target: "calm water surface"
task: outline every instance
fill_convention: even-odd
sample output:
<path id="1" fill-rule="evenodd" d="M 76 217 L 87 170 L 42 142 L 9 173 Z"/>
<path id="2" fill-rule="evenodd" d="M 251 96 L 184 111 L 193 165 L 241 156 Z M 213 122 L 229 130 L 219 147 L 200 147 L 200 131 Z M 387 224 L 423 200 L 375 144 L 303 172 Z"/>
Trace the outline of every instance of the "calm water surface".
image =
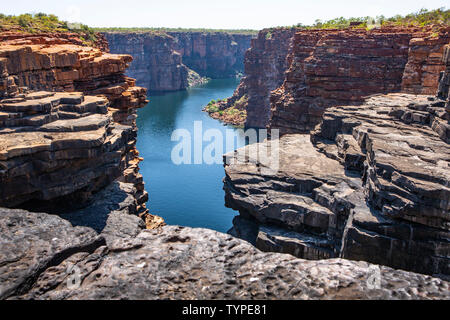
<path id="1" fill-rule="evenodd" d="M 224 195 L 222 180 L 224 176 L 224 169 L 222 164 L 174 165 L 171 160 L 171 152 L 173 147 L 180 142 L 171 141 L 172 132 L 177 129 L 186 129 L 191 132 L 193 145 L 194 133 L 194 121 L 202 121 L 203 131 L 212 128 L 221 130 L 225 138 L 225 130 L 234 128 L 225 126 L 218 121 L 210 118 L 202 109 L 211 99 L 222 99 L 231 96 L 239 81 L 238 79 L 212 80 L 207 84 L 183 91 L 157 96 L 150 95 L 150 102 L 146 107 L 138 111 L 137 125 L 139 129 L 137 147 L 144 160 L 140 166 L 149 196 L 148 206 L 152 213 L 162 216 L 168 224 L 174 224 L 195 227 L 203 227 L 225 232 L 232 226 L 232 220 L 236 212 L 224 206 Z M 240 147 L 245 143 L 241 137 L 236 145 Z M 206 147 L 209 142 L 204 142 L 202 147 Z"/>

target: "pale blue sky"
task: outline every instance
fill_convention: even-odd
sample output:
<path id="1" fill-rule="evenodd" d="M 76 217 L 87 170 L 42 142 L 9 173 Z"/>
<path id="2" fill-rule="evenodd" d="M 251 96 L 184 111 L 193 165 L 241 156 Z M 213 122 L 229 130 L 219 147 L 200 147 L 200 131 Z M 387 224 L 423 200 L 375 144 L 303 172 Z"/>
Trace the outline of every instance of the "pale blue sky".
<path id="1" fill-rule="evenodd" d="M 53 13 L 63 19 L 72 22 L 81 22 L 90 26 L 101 27 L 180 27 L 229 28 L 233 29 L 244 28 L 258 29 L 275 26 L 313 23 L 317 19 L 329 19 L 342 16 L 346 17 L 367 16 L 405 14 L 417 11 L 422 8 L 432 9 L 449 6 L 449 0 L 374 0 L 370 1 L 358 0 L 222 0 L 193 0 L 189 1 L 175 0 L 151 0 L 147 1 L 139 0 L 81 0 L 75 1 L 25 0 L 21 1 L 1 0 L 0 12 L 6 14 L 34 13 L 38 12 Z"/>

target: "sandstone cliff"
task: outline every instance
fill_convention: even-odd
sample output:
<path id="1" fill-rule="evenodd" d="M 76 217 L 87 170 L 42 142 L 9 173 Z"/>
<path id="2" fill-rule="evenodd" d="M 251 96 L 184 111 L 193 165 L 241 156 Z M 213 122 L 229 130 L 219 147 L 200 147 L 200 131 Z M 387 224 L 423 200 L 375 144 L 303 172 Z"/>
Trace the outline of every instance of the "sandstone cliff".
<path id="1" fill-rule="evenodd" d="M 113 237 L 106 242 L 104 236 L 87 227 L 73 227 L 61 218 L 43 213 L 33 213 L 20 210 L 0 209 L 0 240 L 2 247 L 0 254 L 0 299 L 210 299 L 449 299 L 449 283 L 440 279 L 361 262 L 338 259 L 323 261 L 307 261 L 283 254 L 261 252 L 243 241 L 211 230 L 171 226 Z M 374 281 L 370 279 L 375 275 L 380 277 Z"/>
<path id="2" fill-rule="evenodd" d="M 230 155 L 225 165 L 226 176 L 225 180 L 226 204 L 240 212 L 230 233 L 254 243 L 261 250 L 289 253 L 301 258 L 316 259 L 339 257 L 382 264 L 397 268 L 446 277 L 450 275 L 450 246 L 449 221 L 450 115 L 448 100 L 448 67 L 450 63 L 447 46 L 441 64 L 448 66 L 442 74 L 438 93 L 439 97 L 395 93 L 386 95 L 376 94 L 359 104 L 330 107 L 323 114 L 320 122 L 311 134 L 288 134 L 275 141 L 268 141 L 243 148 Z M 275 148 L 279 153 L 279 170 L 269 171 L 267 162 L 258 157 L 258 148 L 267 149 Z M 283 126 L 300 130 L 298 116 Z M 245 153 L 250 161 L 239 161 Z M 402 78 L 400 71 L 395 77 Z"/>
<path id="3" fill-rule="evenodd" d="M 250 46 L 250 41 L 253 35 L 237 34 L 232 34 L 225 32 L 167 32 L 176 39 L 176 43 L 175 50 L 179 52 L 182 56 L 183 63 L 191 69 L 203 76 L 211 78 L 228 78 L 244 71 L 244 55 L 246 51 Z"/>
<path id="4" fill-rule="evenodd" d="M 233 96 L 217 104 L 217 107 L 221 110 L 228 110 L 237 109 L 246 111 L 246 116 L 241 122 L 247 127 L 264 128 L 268 123 L 270 116 L 270 97 L 271 91 L 282 85 L 284 78 L 284 73 L 288 66 L 287 56 L 291 45 L 291 39 L 295 33 L 295 28 L 278 28 L 276 29 L 265 29 L 259 32 L 258 37 L 251 40 L 251 44 L 250 49 L 246 51 L 244 62 L 244 76 L 241 81 Z M 220 117 L 222 121 L 235 124 L 226 117 Z"/>
<path id="5" fill-rule="evenodd" d="M 135 86 L 135 80 L 123 75 L 133 57 L 126 55 L 116 55 L 105 53 L 99 49 L 69 44 L 65 38 L 54 38 L 50 35 L 44 36 L 9 39 L 0 44 L 0 136 L 3 142 L 1 146 L 0 179 L 1 186 L 0 206 L 15 207 L 19 206 L 59 213 L 85 205 L 92 200 L 92 196 L 116 179 L 133 186 L 129 190 L 135 200 L 133 213 L 140 214 L 150 222 L 145 203 L 148 198 L 138 166 L 140 159 L 136 147 L 136 109 L 147 104 L 145 88 Z"/>
<path id="6" fill-rule="evenodd" d="M 135 78 L 138 84 L 145 87 L 151 91 L 172 91 L 185 89 L 188 85 L 188 68 L 182 63 L 182 56 L 179 52 L 175 51 L 176 39 L 166 34 L 146 33 L 104 33 L 112 53 L 125 53 L 132 56 L 133 60 L 127 72 L 129 76 Z"/>
<path id="7" fill-rule="evenodd" d="M 124 53 L 129 54 L 135 58 L 128 71 L 128 75 L 137 79 L 138 84 L 147 88 L 151 91 L 170 91 L 186 89 L 189 85 L 189 73 L 196 73 L 203 77 L 218 78 L 225 78 L 233 76 L 243 71 L 243 57 L 250 44 L 251 35 L 230 34 L 225 32 L 206 33 L 198 32 L 167 32 L 117 33 L 107 32 L 103 34 L 108 41 L 111 53 Z"/>
<path id="8" fill-rule="evenodd" d="M 435 93 L 438 85 L 439 72 L 445 68 L 442 62 L 443 46 L 450 40 L 448 27 L 441 27 L 438 31 L 428 28 L 419 29 L 387 27 L 368 31 L 361 29 L 333 30 L 300 30 L 295 34 L 288 59 L 289 65 L 283 85 L 274 91 L 271 97 L 271 116 L 268 125 L 272 128 L 279 128 L 282 133 L 308 132 L 319 122 L 325 109 L 331 106 L 342 104 L 358 104 L 369 94 L 405 91 L 410 93 L 425 94 Z M 250 111 L 247 117 L 251 117 Z"/>

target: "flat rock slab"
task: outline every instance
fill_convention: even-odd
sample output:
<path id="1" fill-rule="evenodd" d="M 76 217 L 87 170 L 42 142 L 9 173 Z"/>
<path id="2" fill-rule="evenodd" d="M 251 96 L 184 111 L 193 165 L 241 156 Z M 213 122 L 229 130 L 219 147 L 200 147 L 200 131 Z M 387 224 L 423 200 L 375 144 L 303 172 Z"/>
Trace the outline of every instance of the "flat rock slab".
<path id="1" fill-rule="evenodd" d="M 0 258 L 2 298 L 21 299 L 450 299 L 449 282 L 427 276 L 359 262 L 337 259 L 314 261 L 302 260 L 286 254 L 264 253 L 246 242 L 228 235 L 207 229 L 168 226 L 155 230 L 144 230 L 133 238 L 119 238 L 104 247 L 104 240 L 89 228 L 73 227 L 66 221 L 58 217 L 39 213 L 29 213 L 18 210 L 1 209 L 0 219 L 2 251 Z"/>
<path id="2" fill-rule="evenodd" d="M 105 240 L 88 227 L 72 227 L 69 222 L 58 217 L 43 213 L 33 213 L 22 210 L 4 209 L 0 207 L 0 298 L 6 298 L 12 295 L 17 295 L 26 292 L 41 273 L 55 265 L 59 264 L 65 259 L 78 252 L 91 252 L 98 247 L 104 244 Z"/>

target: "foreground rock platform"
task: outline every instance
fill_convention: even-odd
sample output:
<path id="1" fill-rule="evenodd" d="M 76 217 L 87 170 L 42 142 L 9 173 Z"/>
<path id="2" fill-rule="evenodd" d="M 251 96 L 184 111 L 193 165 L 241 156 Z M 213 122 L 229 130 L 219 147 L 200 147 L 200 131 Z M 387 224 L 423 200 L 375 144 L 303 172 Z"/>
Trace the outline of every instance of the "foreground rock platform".
<path id="1" fill-rule="evenodd" d="M 244 241 L 212 230 L 172 226 L 166 226 L 157 230 L 145 230 L 134 236 L 118 238 L 106 245 L 105 239 L 90 228 L 82 227 L 72 227 L 70 223 L 56 216 L 9 209 L 0 209 L 0 241 L 2 248 L 0 255 L 0 298 L 15 299 L 450 299 L 449 283 L 438 278 L 342 259 L 310 261 L 295 258 L 291 255 L 261 252 Z M 373 281 L 374 274 L 378 277 Z"/>
<path id="2" fill-rule="evenodd" d="M 232 234 L 246 239 L 262 250 L 289 253 L 301 258 L 318 259 L 337 257 L 367 261 L 413 271 L 446 277 L 450 275 L 449 208 L 450 188 L 449 114 L 444 101 L 432 97 L 403 94 L 374 95 L 362 105 L 335 107 L 326 110 L 321 123 L 311 135 L 294 134 L 282 136 L 277 143 L 270 141 L 255 145 L 248 146 L 234 154 L 235 164 L 225 164 L 226 176 L 225 180 L 226 204 L 241 213 L 240 217 L 236 218 Z M 279 149 L 279 170 L 275 172 L 266 169 L 258 158 L 256 151 L 259 146 L 270 150 L 273 144 Z M 237 161 L 238 153 L 248 153 L 248 161 L 242 162 Z"/>

